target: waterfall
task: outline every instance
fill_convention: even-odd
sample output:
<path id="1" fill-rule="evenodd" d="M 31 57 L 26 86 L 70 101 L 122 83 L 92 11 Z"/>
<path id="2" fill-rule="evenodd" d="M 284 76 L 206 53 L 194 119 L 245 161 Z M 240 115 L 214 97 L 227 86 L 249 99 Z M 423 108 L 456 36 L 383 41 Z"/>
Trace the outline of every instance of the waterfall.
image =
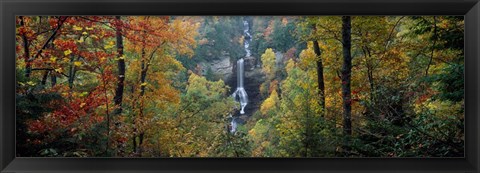
<path id="1" fill-rule="evenodd" d="M 237 122 L 236 124 L 235 118 L 231 117 L 232 119 L 230 125 L 231 127 L 230 132 L 233 133 L 235 132 L 237 127 Z"/>
<path id="2" fill-rule="evenodd" d="M 244 109 L 248 102 L 248 96 L 245 90 L 243 85 L 244 81 L 244 60 L 242 57 L 241 59 L 237 61 L 237 88 L 235 92 L 231 95 L 235 98 L 236 101 L 240 103 L 241 107 L 240 114 L 245 114 Z"/>
<path id="3" fill-rule="evenodd" d="M 251 38 L 251 36 L 249 32 L 249 23 L 246 21 L 244 21 L 244 46 L 246 53 L 246 57 L 252 56 L 251 55 L 251 53 L 249 47 L 250 42 Z"/>
<path id="4" fill-rule="evenodd" d="M 240 114 L 245 114 L 244 108 L 245 108 L 248 103 L 248 96 L 244 88 L 244 59 L 242 58 L 237 61 L 237 86 L 236 90 L 232 95 L 232 97 L 234 97 L 236 101 L 240 103 L 241 108 L 240 110 Z M 251 40 L 251 36 L 249 32 L 249 23 L 245 20 L 243 21 L 244 25 L 244 48 L 246 52 L 246 57 L 252 56 L 250 51 L 249 46 Z M 230 132 L 233 133 L 236 131 L 237 124 L 235 120 L 235 117 L 232 117 L 231 123 L 231 127 Z"/>

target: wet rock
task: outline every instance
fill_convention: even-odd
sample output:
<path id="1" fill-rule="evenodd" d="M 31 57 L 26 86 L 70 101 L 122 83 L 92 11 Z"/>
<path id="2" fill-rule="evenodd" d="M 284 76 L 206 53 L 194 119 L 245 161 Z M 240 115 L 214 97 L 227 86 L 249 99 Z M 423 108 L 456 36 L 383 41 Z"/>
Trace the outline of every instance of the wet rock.
<path id="1" fill-rule="evenodd" d="M 247 56 L 249 57 L 245 57 L 244 60 L 244 67 L 245 71 L 249 71 L 253 70 L 256 66 L 256 58 L 252 56 Z"/>

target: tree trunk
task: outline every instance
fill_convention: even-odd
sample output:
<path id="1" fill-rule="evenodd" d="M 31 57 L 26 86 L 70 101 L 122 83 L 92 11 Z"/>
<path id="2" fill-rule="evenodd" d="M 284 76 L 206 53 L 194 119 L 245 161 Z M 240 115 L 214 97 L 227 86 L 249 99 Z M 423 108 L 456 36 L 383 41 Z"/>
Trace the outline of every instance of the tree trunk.
<path id="1" fill-rule="evenodd" d="M 144 103 L 143 102 L 143 98 L 145 91 L 145 87 L 144 83 L 146 82 L 146 76 L 147 72 L 146 63 L 146 59 L 145 54 L 146 56 L 145 47 L 145 43 L 142 48 L 141 55 L 141 63 L 140 82 L 141 85 L 140 90 L 140 94 L 139 96 L 140 102 Z M 141 151 L 140 153 L 141 147 L 142 142 L 143 144 L 143 138 L 144 132 L 140 132 L 138 144 L 137 146 L 137 135 L 134 134 L 132 139 L 134 144 L 133 146 L 134 152 L 140 156 L 141 156 Z M 139 113 L 140 117 L 143 117 L 143 104 L 140 104 L 139 109 Z M 138 132 L 138 128 L 135 127 L 135 120 L 134 123 L 134 132 L 136 133 Z"/>
<path id="2" fill-rule="evenodd" d="M 38 51 L 34 56 L 30 57 L 30 53 L 28 47 L 28 41 L 25 35 L 22 35 L 22 36 L 24 40 L 25 57 L 26 65 L 26 72 L 25 76 L 28 78 L 30 77 L 32 69 L 31 64 L 33 60 L 38 58 L 41 54 L 45 48 L 47 48 L 50 42 L 54 42 L 53 41 L 58 31 L 62 27 L 64 23 L 68 18 L 69 17 L 64 17 L 63 20 L 60 16 L 59 18 L 59 22 L 57 28 L 56 27 L 52 34 Z M 23 26 L 25 25 L 23 19 L 23 17 L 21 17 L 21 25 Z"/>
<path id="3" fill-rule="evenodd" d="M 54 87 L 56 85 L 57 81 L 57 77 L 55 75 L 51 75 L 51 86 Z"/>
<path id="4" fill-rule="evenodd" d="M 140 81 L 139 81 L 141 85 L 140 89 L 140 93 L 139 97 L 140 99 L 139 114 L 140 118 L 143 117 L 143 97 L 145 93 L 145 88 L 147 87 L 143 84 L 146 82 L 146 78 L 148 69 L 145 46 L 146 48 L 146 40 L 145 36 L 146 34 L 144 30 L 142 37 L 143 38 L 142 42 L 141 59 L 141 64 Z M 139 136 L 138 143 L 137 145 L 137 137 L 136 133 L 138 133 L 138 128 L 135 127 L 135 121 L 134 123 L 134 130 L 135 134 L 133 136 L 133 146 L 134 152 L 140 156 L 141 158 L 141 146 L 143 142 L 143 140 L 144 132 L 139 132 Z"/>
<path id="5" fill-rule="evenodd" d="M 117 66 L 118 70 L 117 82 L 117 86 L 115 90 L 115 94 L 114 99 L 115 109 L 114 114 L 117 115 L 121 114 L 122 110 L 122 103 L 124 87 L 125 73 L 126 69 L 125 68 L 125 62 L 123 58 L 123 53 L 124 55 L 123 48 L 123 42 L 122 27 L 117 25 L 116 28 L 116 43 L 118 58 Z M 121 20 L 120 16 L 116 16 L 116 20 Z"/>
<path id="6" fill-rule="evenodd" d="M 425 77 L 428 77 L 429 70 L 432 63 L 435 49 L 437 38 L 437 29 L 436 22 L 437 24 L 436 16 L 433 16 L 434 21 L 433 25 L 434 29 L 432 39 L 433 37 L 433 43 L 432 45 L 430 58 L 425 71 Z"/>
<path id="7" fill-rule="evenodd" d="M 146 81 L 147 69 L 148 71 L 147 62 L 145 48 L 145 44 L 142 49 L 141 55 L 142 59 L 141 62 L 141 72 L 140 76 L 141 90 L 140 96 L 144 96 L 145 90 L 145 85 L 143 85 Z"/>
<path id="8" fill-rule="evenodd" d="M 121 25 L 117 23 L 116 26 L 116 44 L 118 60 L 117 67 L 118 68 L 117 85 L 115 90 L 114 103 L 115 107 L 114 111 L 114 115 L 117 116 L 121 114 L 123 109 L 122 108 L 122 102 L 124 90 L 125 71 L 126 71 L 124 58 L 123 57 L 124 52 L 123 51 L 124 46 L 123 43 L 122 27 Z M 117 147 L 120 151 L 120 153 L 123 153 L 122 148 L 122 143 L 118 143 Z M 120 122 L 115 122 L 116 128 L 119 128 L 120 124 Z M 120 16 L 116 16 L 117 21 L 120 22 L 121 18 Z"/>
<path id="9" fill-rule="evenodd" d="M 342 16 L 342 33 L 343 55 L 343 62 L 341 79 L 342 81 L 342 87 L 343 109 L 343 132 L 346 137 L 351 136 L 352 132 L 351 125 L 351 72 L 352 65 L 351 48 L 351 16 Z"/>
<path id="10" fill-rule="evenodd" d="M 29 44 L 28 40 L 24 32 L 22 35 L 22 36 L 24 51 L 24 60 L 26 64 L 26 70 L 25 77 L 29 78 L 31 74 L 32 70 L 30 57 Z M 26 27 L 23 16 L 20 16 L 20 25 L 25 29 Z"/>
<path id="11" fill-rule="evenodd" d="M 74 54 L 70 55 L 70 64 L 68 80 L 68 85 L 70 89 L 73 89 L 73 84 L 75 76 L 75 69 L 76 71 L 74 63 L 75 59 L 74 55 L 72 55 Z"/>
<path id="12" fill-rule="evenodd" d="M 318 86 L 320 101 L 320 105 L 322 109 L 322 118 L 325 114 L 325 89 L 324 78 L 323 65 L 321 55 L 321 51 L 317 40 L 313 41 L 314 51 L 317 57 L 316 65 L 318 66 L 316 67 L 317 75 Z"/>
<path id="13" fill-rule="evenodd" d="M 51 87 L 54 87 L 55 86 L 57 81 L 57 77 L 55 73 L 55 71 L 52 71 L 50 74 L 51 78 L 50 76 L 51 83 Z M 51 45 L 51 49 L 55 49 L 55 44 L 54 42 L 55 38 L 56 37 L 52 38 Z"/>
<path id="14" fill-rule="evenodd" d="M 42 75 L 41 85 L 45 86 L 48 78 L 49 71 L 47 70 L 45 70 L 43 76 Z"/>
<path id="15" fill-rule="evenodd" d="M 374 68 L 371 59 L 371 55 L 370 50 L 368 46 L 363 46 L 362 50 L 363 52 L 366 63 L 366 67 L 367 69 L 366 74 L 370 88 L 369 94 L 370 98 L 370 105 L 367 106 L 365 112 L 362 113 L 368 117 L 368 118 L 372 119 L 374 118 L 373 114 L 374 115 L 372 111 L 374 111 L 372 107 L 376 104 L 375 99 L 375 85 L 374 81 L 373 72 Z"/>

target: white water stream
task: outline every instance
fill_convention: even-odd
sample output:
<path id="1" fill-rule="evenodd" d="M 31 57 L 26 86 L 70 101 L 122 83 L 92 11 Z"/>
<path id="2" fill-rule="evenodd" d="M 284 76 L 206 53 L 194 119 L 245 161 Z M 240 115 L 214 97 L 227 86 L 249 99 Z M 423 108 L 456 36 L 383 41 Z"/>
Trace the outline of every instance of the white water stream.
<path id="1" fill-rule="evenodd" d="M 245 114 L 244 108 L 248 103 L 248 96 L 245 90 L 244 85 L 244 59 L 242 58 L 237 61 L 237 86 L 236 90 L 232 95 L 235 99 L 236 101 L 240 103 L 241 108 L 240 110 L 240 114 Z M 246 57 L 252 56 L 250 51 L 249 46 L 251 40 L 251 36 L 249 32 L 249 23 L 246 21 L 244 21 L 244 46 L 246 53 Z M 234 117 L 232 117 L 231 125 L 231 129 L 230 132 L 233 133 L 236 131 L 237 124 Z"/>

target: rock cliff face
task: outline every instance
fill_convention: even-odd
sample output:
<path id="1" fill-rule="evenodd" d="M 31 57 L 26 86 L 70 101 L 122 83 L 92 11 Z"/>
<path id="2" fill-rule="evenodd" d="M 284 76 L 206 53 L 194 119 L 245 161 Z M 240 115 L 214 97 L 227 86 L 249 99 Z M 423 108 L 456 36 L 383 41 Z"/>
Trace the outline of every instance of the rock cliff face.
<path id="1" fill-rule="evenodd" d="M 233 73 L 233 65 L 230 61 L 230 58 L 228 57 L 222 57 L 216 60 L 212 60 L 211 62 L 201 64 L 203 70 L 204 76 L 206 73 L 206 71 L 209 67 L 213 74 L 213 75 L 217 76 L 221 79 L 225 81 L 232 77 Z"/>
<path id="2" fill-rule="evenodd" d="M 252 56 L 249 56 L 244 58 L 245 64 L 244 62 L 245 68 L 244 66 L 245 71 L 250 71 L 254 70 L 254 69 L 256 66 L 257 58 L 256 58 Z"/>
<path id="3" fill-rule="evenodd" d="M 227 57 L 223 57 L 216 60 L 212 60 L 211 62 L 205 63 L 200 64 L 202 67 L 204 75 L 206 74 L 207 69 L 211 68 L 210 69 L 213 73 L 214 75 L 219 77 L 226 82 L 230 81 L 233 77 L 235 81 L 236 79 L 236 63 L 234 62 L 235 63 L 230 62 L 230 58 L 226 56 Z M 254 56 L 244 57 L 245 64 L 244 62 L 244 68 L 246 73 L 250 71 L 253 71 L 260 66 L 257 65 L 257 58 L 253 57 Z M 231 87 L 236 87 L 236 83 L 234 80 L 235 83 L 232 83 Z"/>

